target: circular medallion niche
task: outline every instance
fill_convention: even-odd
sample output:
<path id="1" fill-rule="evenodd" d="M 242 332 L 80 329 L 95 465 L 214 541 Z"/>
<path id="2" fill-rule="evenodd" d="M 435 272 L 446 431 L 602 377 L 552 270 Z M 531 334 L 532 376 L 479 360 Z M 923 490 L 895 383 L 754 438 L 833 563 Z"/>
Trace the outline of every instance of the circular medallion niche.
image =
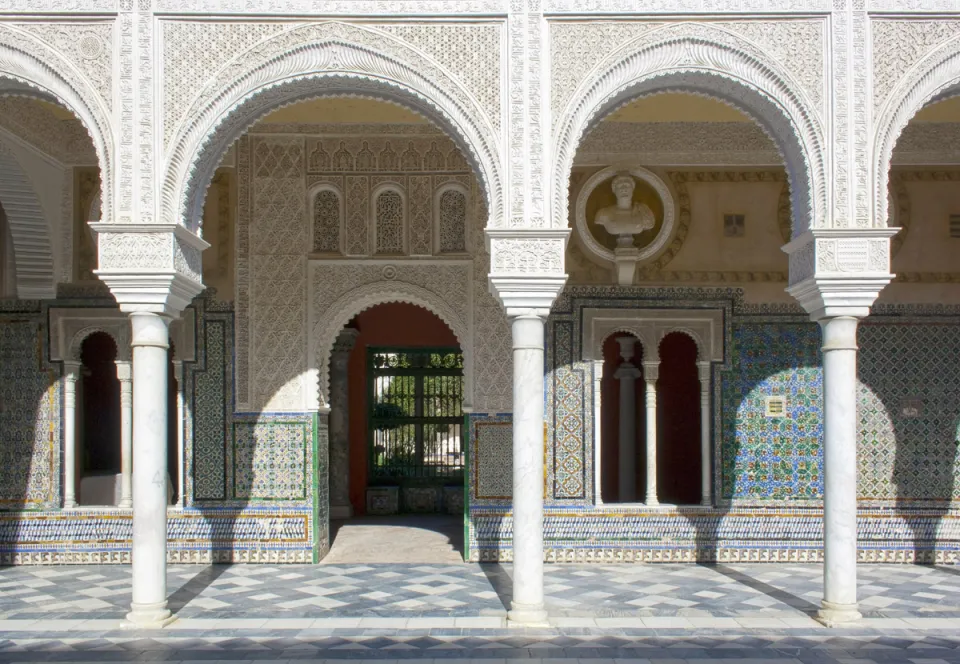
<path id="1" fill-rule="evenodd" d="M 575 221 L 577 232 L 588 252 L 594 257 L 606 262 L 615 263 L 617 250 L 631 249 L 637 263 L 649 261 L 666 247 L 675 227 L 675 207 L 672 195 L 666 183 L 654 173 L 642 167 L 611 166 L 595 173 L 585 182 L 578 194 L 575 207 Z"/>

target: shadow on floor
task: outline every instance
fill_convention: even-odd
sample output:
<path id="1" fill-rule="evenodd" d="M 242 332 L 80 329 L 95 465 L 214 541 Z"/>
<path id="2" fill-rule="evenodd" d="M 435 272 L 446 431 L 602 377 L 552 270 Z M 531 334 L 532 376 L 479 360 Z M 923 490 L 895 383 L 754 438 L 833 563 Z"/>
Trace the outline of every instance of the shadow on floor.
<path id="1" fill-rule="evenodd" d="M 815 614 L 819 607 L 807 600 L 796 596 L 784 590 L 754 578 L 744 573 L 722 564 L 703 564 L 701 565 L 719 573 L 744 586 L 751 588 L 791 607 L 808 614 Z"/>
<path id="2" fill-rule="evenodd" d="M 480 567 L 489 582 L 491 587 L 497 595 L 504 609 L 509 611 L 512 600 L 512 592 L 513 586 L 511 577 L 503 566 L 498 563 L 480 563 Z"/>
<path id="3" fill-rule="evenodd" d="M 463 517 L 458 515 L 430 514 L 411 514 L 405 515 L 355 517 L 344 521 L 332 521 L 330 526 L 331 546 L 330 551 L 321 562 L 326 564 L 343 563 L 401 563 L 462 564 L 464 553 Z"/>
<path id="4" fill-rule="evenodd" d="M 230 568 L 230 564 L 215 564 L 205 568 L 176 591 L 168 599 L 168 608 L 173 614 L 177 613 L 201 594 Z"/>

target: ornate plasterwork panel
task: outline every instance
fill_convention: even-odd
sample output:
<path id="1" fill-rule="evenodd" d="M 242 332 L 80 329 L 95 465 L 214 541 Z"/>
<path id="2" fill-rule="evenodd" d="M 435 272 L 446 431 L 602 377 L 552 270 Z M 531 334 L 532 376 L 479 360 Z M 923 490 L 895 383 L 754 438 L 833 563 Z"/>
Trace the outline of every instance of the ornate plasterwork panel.
<path id="1" fill-rule="evenodd" d="M 648 0 L 641 5 L 644 14 L 756 14 L 819 13 L 828 12 L 835 6 L 828 0 L 793 0 L 786 2 L 779 0 L 751 0 L 732 3 L 727 0 Z M 632 14 L 638 12 L 638 5 L 631 0 L 547 0 L 543 4 L 543 12 L 550 14 L 609 14 L 613 13 Z M 893 4 L 897 0 L 874 0 Z M 912 3 L 925 2 L 929 0 L 912 0 Z M 938 0 L 943 3 L 952 0 Z"/>
<path id="2" fill-rule="evenodd" d="M 46 43 L 77 68 L 103 100 L 108 108 L 113 107 L 113 44 L 114 22 L 47 22 L 15 23 L 18 28 L 31 33 Z"/>
<path id="3" fill-rule="evenodd" d="M 472 406 L 473 374 L 472 268 L 469 260 L 432 261 L 377 259 L 360 261 L 311 261 L 309 265 L 310 302 L 309 323 L 311 334 L 308 361 L 319 389 L 317 406 L 329 404 L 329 358 L 337 337 L 348 322 L 359 313 L 378 304 L 393 302 L 405 302 L 426 308 L 441 318 L 457 337 L 463 351 L 466 380 L 465 406 Z"/>
<path id="4" fill-rule="evenodd" d="M 660 91 L 691 91 L 713 97 L 732 105 L 755 119 L 775 142 L 785 162 L 790 179 L 795 229 L 827 224 L 825 216 L 828 212 L 823 131 L 815 108 L 799 82 L 768 53 L 753 43 L 730 31 L 711 25 L 691 22 L 672 25 L 646 34 L 608 57 L 577 90 L 570 103 L 558 116 L 554 138 L 555 167 L 553 173 L 554 225 L 566 224 L 568 179 L 575 152 L 583 136 L 609 113 L 639 96 Z"/>
<path id="5" fill-rule="evenodd" d="M 175 130 L 167 142 L 169 165 L 163 188 L 163 215 L 184 221 L 192 227 L 201 216 L 204 191 L 218 161 L 241 132 L 271 110 L 300 100 L 324 95 L 351 94 L 400 103 L 430 119 L 450 135 L 478 173 L 486 191 L 493 219 L 501 217 L 502 202 L 498 139 L 487 115 L 463 87 L 436 63 L 394 37 L 370 27 L 328 22 L 293 26 L 239 54 L 211 77 L 191 104 L 182 107 Z"/>
<path id="6" fill-rule="evenodd" d="M 577 149 L 574 165 L 606 164 L 623 161 L 647 165 L 754 165 L 781 164 L 782 160 L 776 146 L 760 127 L 751 123 L 722 122 L 603 122 L 584 137 Z"/>
<path id="7" fill-rule="evenodd" d="M 50 353 L 52 361 L 71 361 L 80 362 L 82 343 L 94 332 L 103 332 L 109 335 L 116 344 L 118 361 L 129 361 L 131 357 L 130 339 L 131 335 L 129 317 L 116 308 L 51 308 L 49 312 L 50 320 Z"/>

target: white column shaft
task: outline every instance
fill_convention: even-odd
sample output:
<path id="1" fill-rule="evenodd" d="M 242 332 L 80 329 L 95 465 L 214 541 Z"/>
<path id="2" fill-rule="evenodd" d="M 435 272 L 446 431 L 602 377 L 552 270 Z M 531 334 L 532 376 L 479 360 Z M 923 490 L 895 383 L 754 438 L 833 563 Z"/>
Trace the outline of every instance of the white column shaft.
<path id="1" fill-rule="evenodd" d="M 531 314 L 512 318 L 513 355 L 513 555 L 514 559 L 513 598 L 509 616 L 512 621 L 527 623 L 542 623 L 546 621 L 543 588 L 543 563 L 544 417 L 543 413 L 544 387 L 543 361 L 544 321 L 538 316 Z"/>
<path id="2" fill-rule="evenodd" d="M 845 621 L 858 618 L 856 587 L 857 528 L 857 467 L 856 454 L 857 432 L 856 397 L 857 371 L 857 353 L 856 338 L 858 319 L 853 317 L 824 318 L 820 322 L 823 332 L 824 433 L 824 600 L 820 615 L 827 620 Z"/>
<path id="3" fill-rule="evenodd" d="M 133 368 L 134 501 L 132 566 L 133 600 L 128 619 L 139 626 L 163 626 L 171 619 L 166 599 L 167 448 L 168 358 L 167 354 L 169 318 L 154 313 L 131 313 Z"/>
<path id="4" fill-rule="evenodd" d="M 76 383 L 79 373 L 79 363 L 65 363 L 64 390 L 64 494 L 63 502 L 65 508 L 73 508 L 77 506 L 76 487 L 76 449 L 77 445 L 76 432 L 77 415 L 76 410 Z"/>
<path id="5" fill-rule="evenodd" d="M 183 361 L 174 360 L 174 377 L 177 382 L 176 404 L 177 412 L 176 422 L 177 430 L 177 456 L 178 460 L 177 477 L 177 506 L 182 507 L 185 503 L 185 487 L 186 481 L 184 451 L 184 436 L 185 404 L 183 378 Z"/>
<path id="6" fill-rule="evenodd" d="M 646 486 L 645 503 L 650 506 L 659 504 L 657 496 L 657 460 L 657 403 L 656 380 L 647 379 L 646 384 L 645 400 L 646 410 L 646 439 L 645 443 L 646 453 Z"/>
<path id="7" fill-rule="evenodd" d="M 132 487 L 133 483 L 132 475 L 133 469 L 133 398 L 132 369 L 129 362 L 117 362 L 118 377 L 120 382 L 121 424 L 121 496 L 119 506 L 125 508 L 131 508 L 133 503 Z"/>

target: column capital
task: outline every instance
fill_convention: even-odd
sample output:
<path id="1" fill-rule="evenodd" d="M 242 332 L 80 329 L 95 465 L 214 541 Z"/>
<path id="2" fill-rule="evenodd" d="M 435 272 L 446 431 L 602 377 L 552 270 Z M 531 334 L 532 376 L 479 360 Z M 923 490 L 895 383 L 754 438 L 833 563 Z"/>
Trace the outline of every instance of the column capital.
<path id="1" fill-rule="evenodd" d="M 660 360 L 644 360 L 642 363 L 643 367 L 644 379 L 647 382 L 656 381 L 659 377 L 659 372 Z"/>
<path id="2" fill-rule="evenodd" d="M 782 248 L 789 255 L 790 284 L 786 289 L 815 320 L 843 316 L 861 318 L 868 315 L 871 307 L 881 291 L 895 277 L 890 271 L 890 238 L 898 232 L 899 228 L 842 229 L 825 228 L 808 230 Z"/>
<path id="3" fill-rule="evenodd" d="M 485 235 L 490 261 L 489 283 L 491 292 L 505 308 L 508 316 L 533 315 L 546 317 L 554 301 L 566 282 L 567 277 L 564 271 L 564 259 L 567 241 L 570 233 L 569 229 L 539 229 L 486 229 Z"/>
<path id="4" fill-rule="evenodd" d="M 117 370 L 117 378 L 122 383 L 132 381 L 132 362 L 125 360 L 117 360 L 115 362 Z"/>
<path id="5" fill-rule="evenodd" d="M 201 253 L 210 245 L 182 226 L 173 224 L 124 224 L 96 222 L 89 225 L 98 235 L 98 269 L 94 272 L 110 289 L 123 312 L 130 313 L 139 311 L 178 316 L 203 289 Z"/>

